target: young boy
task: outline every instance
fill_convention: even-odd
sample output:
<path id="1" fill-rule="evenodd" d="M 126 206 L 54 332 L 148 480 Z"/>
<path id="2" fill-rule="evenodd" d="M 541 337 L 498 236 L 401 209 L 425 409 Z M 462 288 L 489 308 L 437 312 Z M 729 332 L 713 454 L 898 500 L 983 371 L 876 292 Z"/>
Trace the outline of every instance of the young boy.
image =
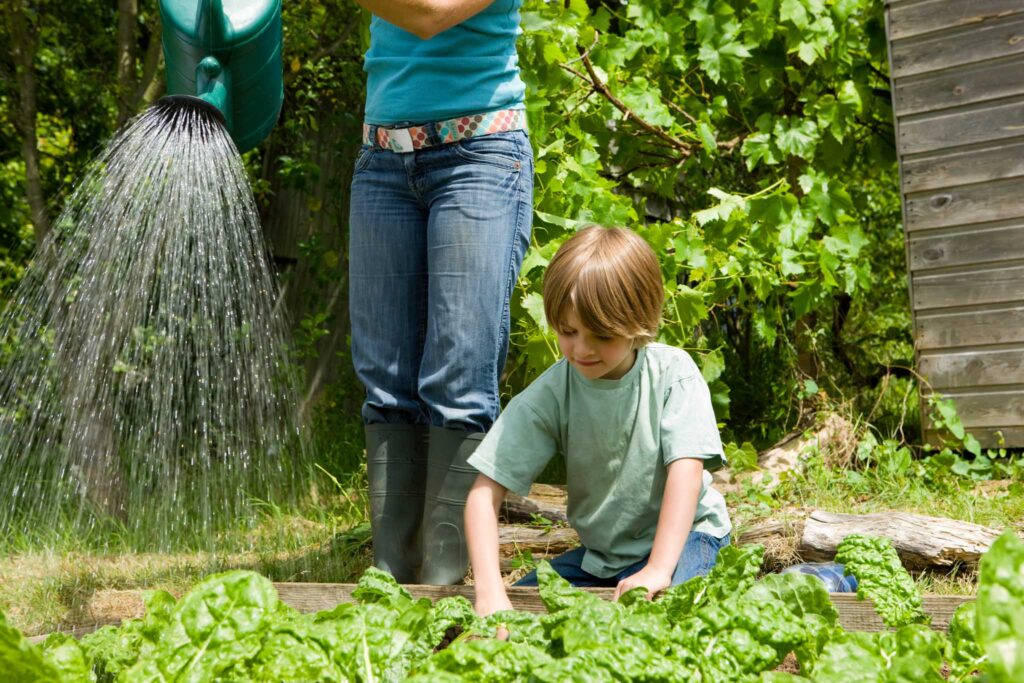
<path id="1" fill-rule="evenodd" d="M 544 280 L 545 313 L 565 356 L 511 401 L 468 462 L 480 472 L 466 501 L 465 526 L 476 590 L 476 611 L 482 615 L 511 608 L 499 570 L 497 511 L 508 489 L 525 496 L 532 482 L 556 451 L 564 455 L 567 469 L 569 521 L 580 536 L 583 546 L 553 559 L 552 566 L 575 586 L 616 586 L 615 597 L 632 588 L 645 586 L 648 596 L 710 570 L 721 547 L 728 544 L 731 527 L 723 497 L 710 486 L 710 472 L 725 463 L 708 387 L 686 351 L 654 343 L 663 301 L 663 286 L 657 258 L 647 243 L 631 230 L 592 226 L 579 231 L 562 246 L 551 261 Z M 532 572 L 516 585 L 537 585 Z"/>

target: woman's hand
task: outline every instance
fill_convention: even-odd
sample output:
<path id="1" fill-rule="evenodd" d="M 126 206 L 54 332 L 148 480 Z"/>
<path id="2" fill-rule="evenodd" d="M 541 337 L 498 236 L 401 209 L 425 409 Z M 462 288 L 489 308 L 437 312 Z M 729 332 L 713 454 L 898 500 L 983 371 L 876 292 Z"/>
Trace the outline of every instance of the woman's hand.
<path id="1" fill-rule="evenodd" d="M 671 586 L 672 570 L 666 571 L 649 564 L 637 573 L 623 579 L 616 586 L 613 599 L 618 600 L 621 595 L 636 587 L 645 587 L 647 590 L 646 599 L 651 600 L 655 594 Z"/>

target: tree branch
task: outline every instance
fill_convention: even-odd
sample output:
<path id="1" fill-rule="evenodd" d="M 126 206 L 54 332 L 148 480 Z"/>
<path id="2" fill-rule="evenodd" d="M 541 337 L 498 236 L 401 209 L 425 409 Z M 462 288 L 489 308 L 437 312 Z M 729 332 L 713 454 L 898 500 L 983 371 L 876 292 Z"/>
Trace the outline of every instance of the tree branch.
<path id="1" fill-rule="evenodd" d="M 681 158 L 687 158 L 693 153 L 690 144 L 676 138 L 660 128 L 649 123 L 640 117 L 613 94 L 608 86 L 598 76 L 588 56 L 587 49 L 577 44 L 577 49 L 581 55 L 580 59 L 586 69 L 587 74 L 582 73 L 566 64 L 559 65 L 565 70 L 577 77 L 589 82 L 595 90 L 603 96 L 622 113 L 624 121 L 631 120 L 639 127 L 648 133 L 666 142 L 677 151 Z"/>

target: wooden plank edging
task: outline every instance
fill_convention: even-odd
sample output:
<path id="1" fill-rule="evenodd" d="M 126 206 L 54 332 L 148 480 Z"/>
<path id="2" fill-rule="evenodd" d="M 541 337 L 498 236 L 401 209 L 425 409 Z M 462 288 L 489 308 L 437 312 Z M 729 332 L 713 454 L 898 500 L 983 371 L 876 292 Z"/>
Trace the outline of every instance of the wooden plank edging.
<path id="1" fill-rule="evenodd" d="M 353 602 L 352 593 L 358 584 L 306 583 L 275 583 L 280 599 L 287 604 L 301 612 L 315 612 L 330 609 L 343 602 Z M 875 612 L 871 602 L 859 600 L 854 593 L 830 593 L 830 597 L 839 614 L 841 624 L 844 629 L 862 631 L 879 631 L 887 628 Z M 963 602 L 973 600 L 974 596 L 949 596 L 927 595 L 922 597 L 923 609 L 932 618 L 931 627 L 936 630 L 946 631 L 953 614 Z M 442 598 L 461 595 L 472 601 L 474 597 L 474 587 L 464 585 L 450 586 L 404 585 L 415 598 L 428 598 L 434 601 Z M 513 607 L 518 610 L 542 613 L 546 611 L 536 588 L 520 587 L 507 587 L 507 592 Z M 584 590 L 609 600 L 614 592 L 614 588 L 585 588 Z"/>
<path id="2" fill-rule="evenodd" d="M 282 602 L 305 614 L 332 609 L 339 604 L 355 602 L 352 593 L 359 584 L 345 583 L 282 583 L 273 583 Z M 839 614 L 841 627 L 850 631 L 879 631 L 886 628 L 869 601 L 861 601 L 852 593 L 830 593 L 830 597 Z M 931 627 L 939 631 L 947 631 L 952 615 L 962 603 L 973 600 L 974 596 L 949 596 L 927 595 L 922 597 L 923 609 L 932 618 Z M 474 597 L 474 587 L 465 585 L 449 586 L 404 585 L 415 598 L 428 598 L 435 601 L 445 597 L 460 595 L 472 601 Z M 547 612 L 536 588 L 508 587 L 507 592 L 514 609 L 539 613 Z M 107 625 L 120 625 L 114 621 L 77 627 L 62 631 L 79 638 Z M 606 599 L 611 599 L 614 588 L 587 588 L 582 589 Z M 26 637 L 30 643 L 41 644 L 49 634 Z"/>

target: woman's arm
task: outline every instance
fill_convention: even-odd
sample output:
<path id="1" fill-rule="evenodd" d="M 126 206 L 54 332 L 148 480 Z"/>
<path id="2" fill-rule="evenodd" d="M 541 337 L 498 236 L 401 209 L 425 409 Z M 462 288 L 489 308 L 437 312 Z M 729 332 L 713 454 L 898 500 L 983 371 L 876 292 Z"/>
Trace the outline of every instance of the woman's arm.
<path id="1" fill-rule="evenodd" d="M 495 0 L 355 0 L 363 7 L 388 22 L 421 38 L 426 40 L 462 22 L 478 13 L 490 5 Z"/>
<path id="2" fill-rule="evenodd" d="M 473 574 L 476 599 L 475 608 L 478 614 L 485 616 L 497 611 L 513 609 L 508 599 L 502 579 L 499 564 L 498 511 L 507 489 L 485 475 L 479 474 L 469 493 L 465 509 L 465 530 Z"/>
<path id="3" fill-rule="evenodd" d="M 702 487 L 703 461 L 695 458 L 681 458 L 670 463 L 652 550 L 647 564 L 641 571 L 619 582 L 614 593 L 614 599 L 631 589 L 641 585 L 649 590 L 647 596 L 650 600 L 655 593 L 670 586 L 672 577 L 690 531 L 696 511 L 697 504 Z"/>

